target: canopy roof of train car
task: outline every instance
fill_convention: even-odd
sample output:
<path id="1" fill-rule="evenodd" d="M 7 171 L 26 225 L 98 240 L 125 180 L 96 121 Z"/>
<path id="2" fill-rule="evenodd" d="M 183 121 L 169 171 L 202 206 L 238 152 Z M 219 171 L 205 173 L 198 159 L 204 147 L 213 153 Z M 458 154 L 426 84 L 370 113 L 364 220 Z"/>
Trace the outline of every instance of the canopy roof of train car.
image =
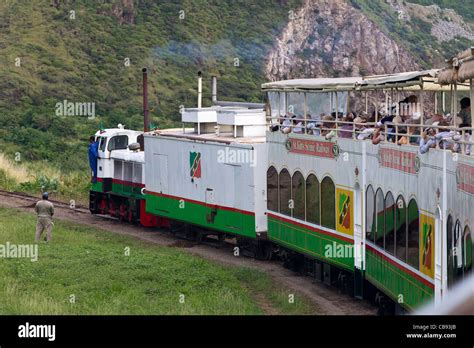
<path id="1" fill-rule="evenodd" d="M 342 91 L 361 90 L 390 89 L 397 89 L 401 91 L 415 91 L 419 90 L 430 91 L 450 91 L 450 87 L 441 85 L 437 81 L 437 76 L 441 70 L 437 69 L 414 71 L 390 74 L 359 77 L 329 78 L 320 78 L 300 79 L 276 81 L 262 84 L 262 91 L 285 91 L 289 92 L 294 91 L 308 92 L 312 91 L 319 92 Z M 469 85 L 465 84 L 458 85 L 458 90 L 469 90 Z"/>
<path id="2" fill-rule="evenodd" d="M 342 91 L 353 90 L 356 83 L 362 83 L 362 77 L 344 77 L 342 78 L 318 78 L 298 79 L 270 82 L 262 84 L 262 90 L 266 91 L 270 90 L 281 91 Z"/>
<path id="3" fill-rule="evenodd" d="M 461 83 L 466 81 L 470 79 L 474 79 L 474 47 L 471 47 L 452 58 L 447 61 L 447 67 L 443 69 L 440 73 L 438 78 L 438 82 L 444 85 L 445 84 Z"/>

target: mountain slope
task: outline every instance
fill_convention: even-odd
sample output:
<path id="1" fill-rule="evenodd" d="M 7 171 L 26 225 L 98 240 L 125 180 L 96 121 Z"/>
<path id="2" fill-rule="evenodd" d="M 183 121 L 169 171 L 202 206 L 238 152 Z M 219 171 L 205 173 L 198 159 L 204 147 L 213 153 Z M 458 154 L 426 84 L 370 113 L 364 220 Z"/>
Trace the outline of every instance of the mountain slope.
<path id="1" fill-rule="evenodd" d="M 150 106 L 153 123 L 163 127 L 179 120 L 179 105 L 195 106 L 196 71 L 202 70 L 205 78 L 204 91 L 209 96 L 210 74 L 218 74 L 220 97 L 227 96 L 240 100 L 261 101 L 259 87 L 264 80 L 262 65 L 276 35 L 286 23 L 289 9 L 298 8 L 299 0 L 281 0 L 276 7 L 274 1 L 190 0 L 177 1 L 85 0 L 75 1 L 39 0 L 31 2 L 15 1 L 1 2 L 0 10 L 0 151 L 11 153 L 19 151 L 24 160 L 50 160 L 66 171 L 86 167 L 87 136 L 96 131 L 101 124 L 107 128 L 122 123 L 131 128 L 142 128 L 141 103 L 141 67 L 150 67 L 149 86 Z M 96 119 L 77 116 L 55 116 L 56 104 L 65 101 L 95 104 Z"/>

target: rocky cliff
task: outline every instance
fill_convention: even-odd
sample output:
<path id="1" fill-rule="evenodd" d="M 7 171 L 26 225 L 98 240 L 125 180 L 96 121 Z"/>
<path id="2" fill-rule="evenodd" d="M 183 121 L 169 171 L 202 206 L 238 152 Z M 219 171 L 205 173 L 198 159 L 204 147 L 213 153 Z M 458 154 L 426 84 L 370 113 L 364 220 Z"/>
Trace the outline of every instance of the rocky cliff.
<path id="1" fill-rule="evenodd" d="M 303 77 L 352 76 L 367 74 L 378 74 L 412 70 L 420 68 L 414 57 L 382 31 L 363 13 L 344 0 L 326 0 L 316 1 L 306 0 L 301 8 L 291 16 L 289 23 L 276 41 L 274 49 L 270 52 L 266 69 L 267 79 L 274 80 Z"/>

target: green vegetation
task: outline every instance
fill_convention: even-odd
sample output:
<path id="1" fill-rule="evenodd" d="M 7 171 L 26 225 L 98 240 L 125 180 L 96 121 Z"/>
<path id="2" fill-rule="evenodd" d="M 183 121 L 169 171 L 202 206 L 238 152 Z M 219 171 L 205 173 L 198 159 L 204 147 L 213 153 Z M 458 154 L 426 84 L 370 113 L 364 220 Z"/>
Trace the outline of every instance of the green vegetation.
<path id="1" fill-rule="evenodd" d="M 194 106 L 196 102 L 196 73 L 201 70 L 205 79 L 203 95 L 210 97 L 210 75 L 219 76 L 219 97 L 237 100 L 261 101 L 260 85 L 264 80 L 262 68 L 266 52 L 271 48 L 278 33 L 287 22 L 289 9 L 296 10 L 301 0 L 281 0 L 276 7 L 273 0 L 252 1 L 246 0 L 230 0 L 134 1 L 131 8 L 121 0 L 100 1 L 86 0 L 53 1 L 49 0 L 27 1 L 12 0 L 0 3 L 0 49 L 0 151 L 12 156 L 19 151 L 24 161 L 43 160 L 63 171 L 87 170 L 87 138 L 101 126 L 113 127 L 121 123 L 132 129 L 142 129 L 141 68 L 146 65 L 150 70 L 149 83 L 150 110 L 153 123 L 163 127 L 175 124 L 179 117 L 179 105 Z M 56 116 L 56 103 L 65 101 L 95 103 L 96 119 L 81 116 Z M 17 57 L 21 66 L 15 65 Z"/>
<path id="2" fill-rule="evenodd" d="M 430 69 L 435 66 L 439 67 L 439 63 L 472 45 L 472 42 L 465 38 L 457 38 L 447 42 L 439 43 L 435 37 L 431 35 L 431 24 L 417 17 L 413 17 L 408 22 L 398 19 L 398 15 L 394 9 L 383 0 L 350 0 L 353 6 L 363 11 L 369 19 L 378 25 L 387 35 L 396 40 L 398 44 L 405 48 L 416 57 L 418 62 L 422 68 Z M 453 8 L 468 21 L 472 21 L 473 6 L 467 4 L 470 2 L 458 1 L 450 1 L 422 0 L 420 1 L 407 1 L 427 5 L 437 3 L 442 7 Z M 465 7 L 471 7 L 465 12 Z"/>
<path id="3" fill-rule="evenodd" d="M 474 22 L 474 7 L 472 1 L 446 0 L 410 0 L 409 2 L 427 6 L 435 4 L 442 8 L 446 8 L 453 9 L 465 19 L 471 22 Z"/>
<path id="4" fill-rule="evenodd" d="M 257 270 L 217 265 L 178 249 L 145 244 L 130 237 L 113 234 L 62 221 L 56 221 L 53 233 L 53 243 L 39 243 L 38 261 L 34 262 L 26 258 L 0 258 L 0 313 L 5 314 L 216 314 L 315 314 L 315 308 L 303 297 L 295 293 L 295 303 L 289 304 L 288 297 L 289 291 L 278 286 L 265 274 Z M 33 215 L 10 209 L 0 208 L 0 244 L 29 244 L 33 242 L 35 221 Z M 185 295 L 183 304 L 179 302 L 181 294 Z M 130 254 L 126 257 L 126 248 L 130 248 Z M 75 299 L 75 303 L 71 303 L 71 294 Z"/>
<path id="5" fill-rule="evenodd" d="M 11 161 L 0 153 L 0 188 L 14 192 L 25 192 L 40 197 L 42 192 L 46 191 L 52 194 L 53 199 L 60 199 L 66 201 L 74 200 L 78 204 L 87 205 L 88 203 L 90 177 L 87 171 L 60 172 L 60 170 L 53 168 L 43 161 L 30 161 L 25 163 L 21 161 Z"/>

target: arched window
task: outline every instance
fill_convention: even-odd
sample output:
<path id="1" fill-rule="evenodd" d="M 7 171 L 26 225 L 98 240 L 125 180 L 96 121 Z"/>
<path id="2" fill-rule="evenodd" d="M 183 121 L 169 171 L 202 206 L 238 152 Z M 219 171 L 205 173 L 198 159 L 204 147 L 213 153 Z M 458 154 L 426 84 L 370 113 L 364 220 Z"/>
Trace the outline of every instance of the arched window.
<path id="1" fill-rule="evenodd" d="M 395 254 L 395 204 L 393 196 L 391 192 L 388 192 L 385 199 L 385 241 L 384 246 L 385 250 L 391 254 Z"/>
<path id="2" fill-rule="evenodd" d="M 321 183 L 321 199 L 322 203 L 321 214 L 321 225 L 331 229 L 335 229 L 335 185 L 330 177 L 325 177 Z"/>
<path id="3" fill-rule="evenodd" d="M 464 269 L 465 277 L 472 269 L 473 252 L 472 237 L 470 231 L 470 229 L 467 225 L 464 230 L 464 234 L 463 243 L 464 241 L 463 250 Z"/>
<path id="4" fill-rule="evenodd" d="M 272 166 L 267 170 L 267 209 L 271 211 L 278 212 L 278 174 L 276 169 Z"/>
<path id="5" fill-rule="evenodd" d="M 375 241 L 376 245 L 382 248 L 384 247 L 384 217 L 385 205 L 383 191 L 379 188 L 376 193 L 375 203 L 376 205 L 376 217 L 375 215 L 376 222 Z"/>
<path id="6" fill-rule="evenodd" d="M 309 222 L 320 225 L 320 186 L 319 182 L 317 178 L 314 174 L 310 174 L 306 180 L 306 220 Z"/>
<path id="7" fill-rule="evenodd" d="M 287 169 L 284 169 L 280 172 L 279 177 L 279 213 L 286 215 L 291 216 L 290 202 L 291 196 L 291 177 Z"/>
<path id="8" fill-rule="evenodd" d="M 406 263 L 407 251 L 407 209 L 404 198 L 400 195 L 397 199 L 395 207 L 395 214 L 396 230 L 395 239 L 396 243 L 395 256 Z"/>
<path id="9" fill-rule="evenodd" d="M 369 241 L 374 242 L 376 226 L 375 223 L 376 222 L 375 215 L 375 195 L 373 187 L 369 185 L 366 191 L 366 240 Z"/>
<path id="10" fill-rule="evenodd" d="M 453 219 L 451 215 L 448 215 L 447 224 L 447 265 L 448 287 L 452 286 L 454 282 L 454 277 L 455 271 L 454 260 L 455 248 L 453 234 Z"/>
<path id="11" fill-rule="evenodd" d="M 408 206 L 407 219 L 408 228 L 407 235 L 407 263 L 416 269 L 419 269 L 419 211 L 418 206 L 415 199 L 411 199 Z"/>
<path id="12" fill-rule="evenodd" d="M 303 175 L 298 171 L 293 174 L 292 181 L 292 191 L 291 195 L 293 202 L 294 206 L 293 211 L 293 217 L 298 219 L 305 220 L 305 183 Z"/>

